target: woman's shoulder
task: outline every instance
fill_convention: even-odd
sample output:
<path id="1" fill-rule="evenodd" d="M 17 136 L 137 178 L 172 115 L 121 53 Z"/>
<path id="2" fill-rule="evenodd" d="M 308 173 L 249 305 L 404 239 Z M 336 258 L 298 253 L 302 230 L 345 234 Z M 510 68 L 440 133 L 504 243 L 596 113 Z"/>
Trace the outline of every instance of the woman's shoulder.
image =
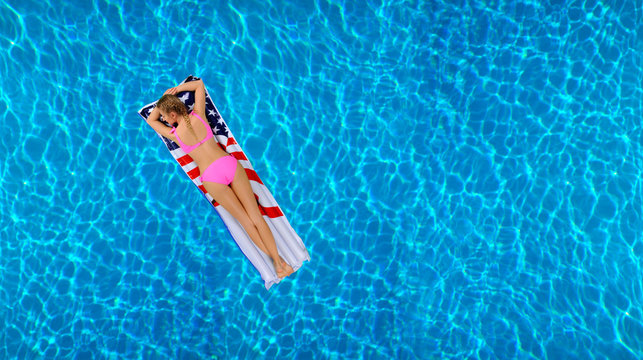
<path id="1" fill-rule="evenodd" d="M 207 122 L 206 118 L 205 113 L 200 113 L 202 112 L 198 111 L 195 109 L 190 112 L 190 115 L 199 119 L 205 122 Z"/>

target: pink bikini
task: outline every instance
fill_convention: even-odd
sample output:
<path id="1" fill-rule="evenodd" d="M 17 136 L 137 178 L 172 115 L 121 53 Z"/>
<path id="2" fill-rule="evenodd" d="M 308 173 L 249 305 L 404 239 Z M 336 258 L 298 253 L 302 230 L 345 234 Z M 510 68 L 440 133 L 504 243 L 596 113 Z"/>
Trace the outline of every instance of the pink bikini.
<path id="1" fill-rule="evenodd" d="M 201 175 L 202 182 L 203 181 L 213 182 L 228 185 L 234 180 L 237 166 L 237 159 L 230 155 L 226 155 L 212 162 Z M 182 150 L 187 154 L 194 150 L 206 141 L 214 136 L 212 130 L 207 122 L 202 119 L 198 114 L 193 111 L 191 114 L 200 119 L 205 126 L 208 133 L 204 139 L 194 145 L 185 145 L 176 133 L 176 128 L 172 127 L 170 133 L 175 134 L 176 137 Z"/>

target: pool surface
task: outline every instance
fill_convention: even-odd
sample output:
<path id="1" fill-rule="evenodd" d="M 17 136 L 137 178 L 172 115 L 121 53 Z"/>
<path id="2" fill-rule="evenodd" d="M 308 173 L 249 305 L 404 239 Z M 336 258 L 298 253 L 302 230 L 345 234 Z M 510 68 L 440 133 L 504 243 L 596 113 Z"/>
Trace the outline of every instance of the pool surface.
<path id="1" fill-rule="evenodd" d="M 641 116 L 642 1 L 364 1 L 138 1 L 0 1 L 0 135 L 0 287 L 0 359 L 253 359 L 278 357 L 288 359 L 635 359 L 643 357 L 643 174 Z M 210 204 L 204 200 L 136 111 L 191 74 L 202 78 L 224 119 L 312 255 L 297 273 L 266 291 L 257 272 L 239 250 Z"/>

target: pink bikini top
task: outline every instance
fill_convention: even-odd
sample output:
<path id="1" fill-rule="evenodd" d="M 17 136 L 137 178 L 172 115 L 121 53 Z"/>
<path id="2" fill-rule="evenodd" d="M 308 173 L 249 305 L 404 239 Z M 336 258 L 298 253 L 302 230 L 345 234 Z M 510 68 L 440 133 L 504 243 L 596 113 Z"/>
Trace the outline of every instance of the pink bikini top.
<path id="1" fill-rule="evenodd" d="M 213 133 L 208 123 L 201 118 L 198 114 L 193 111 L 191 114 L 199 118 L 206 128 L 208 133 L 204 139 L 194 145 L 187 145 L 181 140 L 176 132 L 176 128 L 173 126 L 169 133 L 175 134 L 181 148 L 186 154 L 191 152 L 202 144 L 209 139 L 213 137 Z"/>

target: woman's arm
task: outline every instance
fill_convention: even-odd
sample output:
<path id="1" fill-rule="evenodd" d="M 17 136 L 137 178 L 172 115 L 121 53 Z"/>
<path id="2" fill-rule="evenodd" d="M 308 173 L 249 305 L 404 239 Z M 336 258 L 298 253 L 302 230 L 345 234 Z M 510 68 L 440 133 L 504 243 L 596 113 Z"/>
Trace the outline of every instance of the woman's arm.
<path id="1" fill-rule="evenodd" d="M 176 142 L 175 135 L 170 133 L 170 127 L 166 126 L 159 120 L 160 116 L 160 112 L 156 106 L 145 121 L 159 134 L 175 142 Z"/>
<path id="2" fill-rule="evenodd" d="M 199 80 L 192 81 L 184 83 L 176 87 L 167 90 L 165 93 L 173 94 L 174 95 L 180 92 L 187 91 L 195 91 L 195 101 L 194 110 L 197 114 L 203 118 L 205 118 L 205 89 L 203 81 L 199 79 Z"/>
<path id="3" fill-rule="evenodd" d="M 191 91 L 195 91 L 199 88 L 203 88 L 205 86 L 204 85 L 201 79 L 193 81 L 186 82 L 174 88 L 178 91 L 176 92 Z"/>

